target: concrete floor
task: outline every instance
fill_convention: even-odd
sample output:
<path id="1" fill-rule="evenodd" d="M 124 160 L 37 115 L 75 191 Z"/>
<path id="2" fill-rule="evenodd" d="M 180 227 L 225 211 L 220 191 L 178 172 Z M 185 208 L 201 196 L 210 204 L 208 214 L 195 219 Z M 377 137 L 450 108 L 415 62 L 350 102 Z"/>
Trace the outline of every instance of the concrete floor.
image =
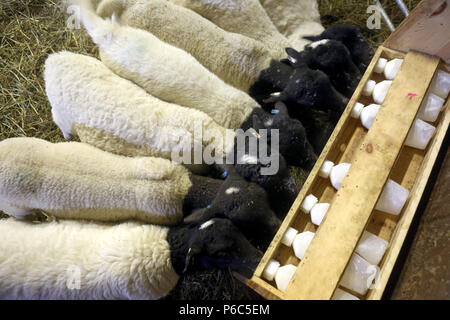
<path id="1" fill-rule="evenodd" d="M 411 229 L 393 274 L 393 279 L 391 278 L 391 287 L 386 289 L 385 298 L 392 299 L 450 299 L 450 152 L 448 148 L 449 133 L 441 151 L 441 159 L 444 158 L 439 171 L 435 169 L 432 175 L 437 176 L 435 184 L 424 193 L 424 197 L 430 197 L 425 206 L 422 216 L 417 218 Z"/>

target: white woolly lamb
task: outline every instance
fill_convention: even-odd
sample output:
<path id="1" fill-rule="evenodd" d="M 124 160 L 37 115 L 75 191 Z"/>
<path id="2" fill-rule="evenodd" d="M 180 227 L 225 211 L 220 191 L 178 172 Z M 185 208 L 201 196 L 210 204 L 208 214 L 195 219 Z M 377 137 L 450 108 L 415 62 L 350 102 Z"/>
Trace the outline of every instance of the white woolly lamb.
<path id="1" fill-rule="evenodd" d="M 55 144 L 35 138 L 12 138 L 0 142 L 0 210 L 19 219 L 39 209 L 60 218 L 83 219 L 102 221 L 120 221 L 134 219 L 153 224 L 171 224 L 179 222 L 185 214 L 184 209 L 201 208 L 213 200 L 222 183 L 221 181 L 191 175 L 186 168 L 165 159 L 146 157 L 131 158 L 108 153 L 83 143 L 73 142 L 59 143 Z M 202 191 L 205 183 L 211 190 L 210 196 Z"/>
<path id="2" fill-rule="evenodd" d="M 171 2 L 194 11 L 223 29 L 230 32 L 241 34 L 262 42 L 269 48 L 278 49 L 280 56 L 284 55 L 283 49 L 292 46 L 287 39 L 277 29 L 258 0 L 179 0 L 170 0 Z"/>
<path id="3" fill-rule="evenodd" d="M 239 271 L 246 270 L 249 275 L 263 255 L 251 245 L 229 220 L 213 219 L 200 225 L 182 225 L 170 228 L 151 225 L 143 225 L 129 222 L 116 225 L 104 224 L 96 224 L 84 221 L 71 221 L 65 220 L 38 225 L 11 219 L 0 219 L 0 299 L 157 299 L 166 295 L 174 288 L 179 278 L 189 267 L 202 268 L 232 268 Z"/>
<path id="4" fill-rule="evenodd" d="M 50 55 L 46 62 L 44 74 L 47 94 L 52 107 L 53 118 L 67 139 L 72 133 L 79 136 L 80 140 L 107 151 L 126 156 L 155 156 L 174 160 L 173 155 L 185 154 L 192 155 L 195 145 L 201 145 L 215 151 L 215 156 L 224 156 L 227 150 L 223 140 L 228 140 L 230 133 L 202 112 L 162 101 L 150 95 L 131 82 L 116 75 L 99 61 L 91 57 L 65 52 Z M 195 133 L 200 130 L 205 134 L 200 135 Z M 222 137 L 220 141 L 214 137 Z"/>
<path id="5" fill-rule="evenodd" d="M 261 42 L 239 34 L 227 32 L 193 11 L 164 0 L 153 0 L 149 1 L 139 0 L 103 0 L 98 5 L 97 12 L 102 18 L 110 17 L 115 13 L 123 24 L 149 31 L 163 41 L 189 52 L 203 65 L 224 81 L 246 92 L 256 80 L 261 71 L 269 66 L 272 59 L 279 59 L 286 57 L 275 54 Z"/>
<path id="6" fill-rule="evenodd" d="M 100 18 L 91 10 L 89 3 L 85 3 L 82 10 L 82 21 L 94 41 L 100 48 L 100 55 L 102 62 L 117 74 L 124 78 L 132 81 L 154 96 L 168 102 L 203 111 L 221 126 L 231 129 L 238 129 L 255 107 L 259 107 L 258 103 L 245 93 L 227 84 L 203 66 L 187 52 L 162 41 L 147 31 L 126 26 L 121 26 L 111 21 Z"/>

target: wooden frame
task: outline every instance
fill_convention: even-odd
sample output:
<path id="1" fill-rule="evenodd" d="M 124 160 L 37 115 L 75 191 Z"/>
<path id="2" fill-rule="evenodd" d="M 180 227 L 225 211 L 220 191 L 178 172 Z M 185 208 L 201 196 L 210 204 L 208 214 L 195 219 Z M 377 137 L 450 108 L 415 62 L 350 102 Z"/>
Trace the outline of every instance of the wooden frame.
<path id="1" fill-rule="evenodd" d="M 364 230 L 371 232 L 388 241 L 390 245 L 381 263 L 376 286 L 365 297 L 352 293 L 360 298 L 380 299 L 382 295 L 420 200 L 422 194 L 448 128 L 450 119 L 449 100 L 434 125 L 437 125 L 436 133 L 425 151 L 403 146 L 405 140 L 436 71 L 444 67 L 439 58 L 413 52 L 406 54 L 380 46 L 323 151 L 284 221 L 250 280 L 246 281 L 247 285 L 267 299 L 331 299 L 346 267 Z M 391 58 L 404 58 L 404 63 L 393 83 L 372 127 L 369 131 L 363 128 L 359 121 L 350 117 L 351 110 L 358 100 L 367 105 L 372 99 L 360 95 L 365 84 L 370 78 L 381 82 L 381 76 L 372 72 L 378 57 Z M 402 212 L 398 217 L 374 210 L 377 200 L 388 178 L 392 178 L 410 191 L 410 197 Z M 275 259 L 283 265 L 292 264 L 299 266 L 285 293 L 279 291 L 273 282 L 267 282 L 261 276 L 270 259 Z M 317 232 L 302 261 L 297 260 L 292 249 L 281 244 L 281 240 L 288 227 L 293 227 L 300 232 L 309 231 Z M 351 162 L 352 166 L 338 191 L 334 190 L 328 180 L 317 175 L 325 159 L 336 163 Z M 312 193 L 322 202 L 331 203 L 330 210 L 319 228 L 311 223 L 309 215 L 301 213 L 300 206 L 306 196 Z M 418 95 L 411 99 L 409 93 Z"/>
<path id="2" fill-rule="evenodd" d="M 427 0 L 421 2 L 410 15 L 395 31 L 387 40 L 384 44 L 385 47 L 391 48 L 405 53 L 411 50 L 414 50 L 440 57 L 445 63 L 450 64 L 450 40 L 448 36 L 449 32 L 450 14 L 450 3 L 445 0 Z"/>
<path id="3" fill-rule="evenodd" d="M 381 299 L 432 170 L 450 123 L 450 102 L 448 98 L 439 117 L 435 122 L 436 132 L 425 151 L 403 145 L 437 69 L 449 71 L 441 58 L 448 62 L 448 22 L 443 20 L 449 15 L 450 8 L 441 7 L 443 0 L 423 0 L 386 42 L 379 47 L 339 121 L 298 196 L 250 280 L 239 279 L 267 299 L 331 299 L 338 287 L 362 299 Z M 375 286 L 364 297 L 339 286 L 339 282 L 364 230 L 371 232 L 389 242 L 388 248 L 381 262 Z M 369 79 L 379 82 L 385 79 L 372 71 L 380 57 L 388 59 L 400 58 L 404 61 L 370 130 L 364 129 L 359 120 L 353 119 L 350 114 L 357 101 L 366 105 L 373 103 L 372 99 L 362 96 L 362 90 Z M 375 205 L 389 177 L 410 191 L 410 195 L 400 215 L 396 216 L 375 210 Z M 278 291 L 274 281 L 268 282 L 261 276 L 271 258 L 279 261 L 281 265 L 292 264 L 298 267 L 285 292 Z M 315 235 L 301 262 L 294 254 L 293 249 L 282 244 L 281 240 L 289 226 L 301 232 L 314 231 Z M 320 178 L 318 172 L 326 159 L 335 163 L 350 162 L 352 165 L 338 191 L 333 188 L 328 179 Z M 300 207 L 305 197 L 311 193 L 319 198 L 319 202 L 331 204 L 326 216 L 319 228 L 313 225 L 309 216 L 301 211 Z M 433 29 L 437 24 L 446 26 L 441 34 Z M 420 49 L 421 54 L 413 49 Z"/>

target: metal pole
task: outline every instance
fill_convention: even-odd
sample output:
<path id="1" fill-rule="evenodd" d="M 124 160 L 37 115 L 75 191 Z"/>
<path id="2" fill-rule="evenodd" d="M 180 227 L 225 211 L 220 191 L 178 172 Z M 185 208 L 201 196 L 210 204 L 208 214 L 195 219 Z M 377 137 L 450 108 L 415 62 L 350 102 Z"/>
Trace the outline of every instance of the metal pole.
<path id="1" fill-rule="evenodd" d="M 376 1 L 376 5 L 378 9 L 379 10 L 382 17 L 386 23 L 388 27 L 391 31 L 391 32 L 395 31 L 395 28 L 392 22 L 382 6 L 378 0 Z"/>
<path id="2" fill-rule="evenodd" d="M 398 6 L 404 15 L 407 16 L 409 15 L 409 11 L 407 7 L 403 1 L 401 0 L 395 0 Z"/>

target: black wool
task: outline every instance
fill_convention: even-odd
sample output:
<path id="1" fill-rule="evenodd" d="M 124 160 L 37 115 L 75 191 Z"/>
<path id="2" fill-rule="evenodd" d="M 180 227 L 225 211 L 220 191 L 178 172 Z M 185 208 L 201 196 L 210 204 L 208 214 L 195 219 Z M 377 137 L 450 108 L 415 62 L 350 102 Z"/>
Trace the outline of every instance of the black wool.
<path id="1" fill-rule="evenodd" d="M 356 66 L 360 69 L 361 73 L 364 73 L 368 65 L 369 65 L 374 54 L 374 50 L 372 46 L 365 40 L 361 32 L 360 28 L 354 25 L 344 24 L 339 24 L 331 27 L 327 29 L 321 34 L 317 36 L 311 37 L 304 37 L 309 40 L 316 41 L 326 39 L 330 39 L 339 41 L 343 43 L 349 50 L 351 54 L 352 59 Z"/>

